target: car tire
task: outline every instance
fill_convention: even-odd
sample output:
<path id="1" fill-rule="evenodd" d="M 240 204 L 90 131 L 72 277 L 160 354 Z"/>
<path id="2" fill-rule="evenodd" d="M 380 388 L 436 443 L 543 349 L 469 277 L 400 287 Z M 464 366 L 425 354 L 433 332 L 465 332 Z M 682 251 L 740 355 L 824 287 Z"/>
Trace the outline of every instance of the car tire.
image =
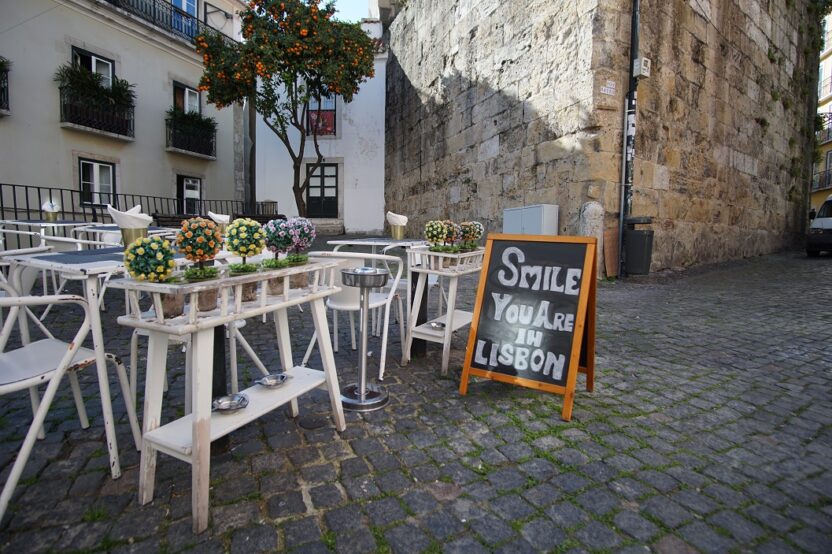
<path id="1" fill-rule="evenodd" d="M 820 252 L 819 250 L 812 250 L 808 249 L 807 248 L 806 253 L 808 257 L 815 257 L 819 256 Z"/>

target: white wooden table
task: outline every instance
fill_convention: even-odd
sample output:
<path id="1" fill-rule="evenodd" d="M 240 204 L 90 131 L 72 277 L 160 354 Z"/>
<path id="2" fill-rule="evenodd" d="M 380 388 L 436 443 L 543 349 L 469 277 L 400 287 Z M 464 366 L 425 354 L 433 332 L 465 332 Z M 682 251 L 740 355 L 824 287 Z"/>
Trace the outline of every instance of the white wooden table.
<path id="1" fill-rule="evenodd" d="M 24 268 L 29 267 L 45 270 L 51 270 L 61 274 L 64 278 L 83 281 L 84 295 L 91 308 L 89 312 L 92 339 L 96 360 L 96 365 L 106 438 L 110 461 L 111 476 L 115 479 L 120 477 L 121 473 L 106 363 L 103 333 L 99 310 L 94 308 L 99 306 L 100 289 L 99 278 L 103 275 L 111 275 L 123 271 L 123 251 L 120 247 L 91 250 L 74 251 L 29 255 L 12 255 L 5 258 L 11 265 L 11 283 L 20 294 L 28 294 L 22 287 L 21 275 Z M 28 323 L 26 316 L 21 311 L 20 324 L 23 343 L 29 342 Z M 135 436 L 138 432 L 132 398 L 125 397 L 128 413 L 132 413 L 131 422 Z"/>
<path id="2" fill-rule="evenodd" d="M 441 301 L 438 316 L 423 323 L 419 324 L 415 317 L 407 320 L 407 335 L 403 355 L 403 363 L 409 362 L 411 355 L 411 349 L 414 338 L 443 344 L 442 367 L 442 375 L 447 374 L 453 332 L 471 323 L 473 316 L 473 312 L 455 309 L 459 277 L 481 271 L 485 249 L 479 248 L 473 252 L 456 254 L 431 252 L 426 245 L 407 249 L 409 270 L 418 275 L 413 303 L 408 312 L 418 315 L 429 275 L 435 275 L 448 281 L 448 288 L 446 308 L 443 314 Z"/>
<path id="3" fill-rule="evenodd" d="M 297 397 L 317 387 L 328 389 L 335 427 L 340 431 L 346 429 L 324 301 L 326 297 L 340 290 L 338 286 L 324 285 L 323 272 L 336 270 L 339 261 L 319 260 L 300 266 L 236 276 L 224 276 L 220 279 L 196 283 L 168 284 L 142 282 L 127 278 L 115 280 L 110 286 L 127 290 L 131 298 L 130 315 L 118 318 L 120 324 L 147 330 L 149 343 L 144 406 L 143 439 L 140 469 L 139 498 L 141 505 L 153 499 L 157 452 L 161 451 L 192 465 L 192 497 L 193 529 L 197 534 L 207 528 L 209 519 L 210 443 L 288 403 L 293 417 L 298 414 Z M 291 377 L 281 388 L 269 389 L 256 385 L 241 391 L 250 400 L 247 407 L 233 414 L 212 413 L 212 397 L 214 328 L 239 320 L 257 317 L 269 313 L 274 313 L 282 369 Z M 190 388 L 192 413 L 162 425 L 161 415 L 168 337 L 190 335 L 192 354 Z M 309 302 L 320 347 L 323 371 L 293 365 L 287 308 Z M 186 314 L 165 320 L 161 306 L 161 294 L 184 294 L 190 298 L 191 309 Z M 198 294 L 219 289 L 219 303 L 216 309 L 205 312 L 198 311 Z M 261 282 L 257 299 L 246 303 L 241 300 L 242 285 L 254 282 Z M 137 302 L 139 292 L 149 293 L 155 305 L 154 315 L 142 314 Z M 269 295 L 264 282 L 275 277 L 284 278 L 284 292 L 280 296 Z M 300 273 L 309 273 L 309 286 L 303 289 L 290 289 L 290 276 Z"/>

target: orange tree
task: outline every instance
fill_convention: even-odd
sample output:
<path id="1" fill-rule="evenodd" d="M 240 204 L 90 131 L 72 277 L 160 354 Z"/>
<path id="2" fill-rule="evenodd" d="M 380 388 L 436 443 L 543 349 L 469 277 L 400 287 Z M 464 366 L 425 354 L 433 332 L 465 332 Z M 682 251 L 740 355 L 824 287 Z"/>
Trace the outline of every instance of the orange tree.
<path id="1" fill-rule="evenodd" d="M 219 108 L 248 100 L 287 149 L 293 164 L 293 192 L 300 216 L 306 216 L 305 193 L 310 177 L 300 175 L 305 155 L 307 139 L 311 136 L 318 164 L 324 162 L 318 143 L 318 126 L 309 122 L 310 99 L 316 100 L 319 111 L 322 98 L 339 94 L 344 102 L 350 102 L 362 83 L 373 76 L 374 43 L 358 24 L 332 20 L 335 9 L 332 1 L 320 7 L 320 0 L 251 0 L 241 13 L 244 43 L 231 42 L 218 33 L 205 33 L 196 38 L 197 51 L 202 55 L 204 68 L 199 88 L 208 93 L 208 100 Z M 310 121 L 320 121 L 320 113 Z"/>

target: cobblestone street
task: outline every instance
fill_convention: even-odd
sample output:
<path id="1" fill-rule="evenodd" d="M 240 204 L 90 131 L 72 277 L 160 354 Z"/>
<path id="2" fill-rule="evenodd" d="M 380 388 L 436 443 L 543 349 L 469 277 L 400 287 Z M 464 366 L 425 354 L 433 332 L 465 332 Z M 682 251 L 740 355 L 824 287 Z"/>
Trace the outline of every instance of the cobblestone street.
<path id="1" fill-rule="evenodd" d="M 430 344 L 427 355 L 402 368 L 398 326 L 391 325 L 385 383 L 393 399 L 385 410 L 363 415 L 347 414 L 347 431 L 338 434 L 331 424 L 327 394 L 317 390 L 301 398 L 301 417 L 294 421 L 279 410 L 231 435 L 230 448 L 211 457 L 211 527 L 200 535 L 191 534 L 191 467 L 161 454 L 154 502 L 142 507 L 137 502 L 138 462 L 116 380 L 111 372 L 123 477 L 110 480 L 95 370 L 83 370 L 81 380 L 92 426 L 82 431 L 66 382 L 46 420 L 46 439 L 37 444 L 0 529 L 0 550 L 11 553 L 53 551 L 173 552 L 420 552 L 713 552 L 831 552 L 832 537 L 832 315 L 826 304 L 832 297 L 832 259 L 790 252 L 668 275 L 599 284 L 596 390 L 587 394 L 579 377 L 572 422 L 560 420 L 561 397 L 492 382 L 474 381 L 465 398 L 457 392 L 468 328 L 456 335 L 449 377 L 440 377 L 441 350 Z M 5 479 L 32 415 L 26 393 L 0 399 L 0 465 Z M 114 322 L 123 309 L 123 294 L 110 291 L 104 321 L 107 350 L 128 359 L 130 331 Z M 184 355 L 171 345 L 166 418 L 183 414 Z M 269 367 L 277 367 L 273 325 L 251 319 L 242 331 Z M 357 353 L 349 349 L 349 327 L 342 323 L 338 361 L 341 386 L 356 380 Z M 300 361 L 312 332 L 311 315 L 290 310 L 294 359 Z M 69 308 L 47 319 L 66 338 L 73 330 Z M 473 303 L 476 278 L 465 279 L 460 296 L 466 308 Z M 240 351 L 241 379 L 247 384 L 257 371 Z M 314 354 L 310 367 L 321 367 Z"/>

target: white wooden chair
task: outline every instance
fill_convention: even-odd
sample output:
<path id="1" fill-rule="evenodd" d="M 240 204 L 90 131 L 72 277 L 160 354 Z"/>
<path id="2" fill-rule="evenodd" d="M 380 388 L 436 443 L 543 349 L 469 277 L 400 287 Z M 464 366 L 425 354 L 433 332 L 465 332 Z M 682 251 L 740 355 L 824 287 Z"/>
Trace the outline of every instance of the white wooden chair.
<path id="1" fill-rule="evenodd" d="M 369 292 L 369 311 L 384 309 L 384 315 L 382 324 L 381 353 L 379 361 L 379 381 L 383 380 L 386 359 L 387 341 L 390 307 L 394 299 L 398 299 L 397 306 L 397 318 L 400 329 L 400 340 L 403 344 L 405 333 L 404 316 L 401 298 L 397 293 L 398 285 L 401 278 L 403 267 L 402 259 L 396 256 L 380 254 L 337 252 L 311 252 L 310 257 L 343 259 L 344 263 L 339 267 L 362 267 L 368 261 L 375 263 L 382 263 L 389 268 L 391 263 L 395 265 L 395 273 L 391 271 L 392 278 L 388 283 L 388 288 L 380 292 Z M 333 311 L 333 351 L 338 352 L 338 312 L 347 312 L 350 316 L 352 347 L 355 351 L 355 330 L 353 314 L 360 311 L 360 289 L 356 287 L 348 287 L 341 284 L 340 271 L 332 271 L 329 278 L 334 280 L 334 285 L 341 287 L 341 291 L 328 297 L 325 305 Z M 317 341 L 317 336 L 313 335 L 301 365 L 305 366 Z"/>
<path id="2" fill-rule="evenodd" d="M 66 373 L 70 373 L 70 383 L 83 428 L 89 427 L 75 371 L 95 363 L 95 352 L 81 346 L 90 329 L 90 325 L 87 302 L 81 297 L 70 295 L 57 295 L 37 297 L 16 295 L 14 290 L 8 285 L 0 283 L 7 296 L 0 299 L 0 308 L 10 309 L 0 332 L 0 395 L 29 389 L 34 413 L 34 417 L 0 495 L 0 521 L 3 516 L 37 438 L 41 435 L 45 417 L 57 392 L 61 380 Z M 67 343 L 54 338 L 43 326 L 39 325 L 47 338 L 30 343 L 11 351 L 5 349 L 14 327 L 20 318 L 19 310 L 23 308 L 27 310 L 33 305 L 74 304 L 84 308 L 84 318 L 73 339 Z M 137 449 L 141 446 L 141 435 L 132 402 L 129 397 L 129 390 L 124 366 L 114 357 L 109 357 L 110 361 L 116 363 L 120 383 Z M 38 397 L 36 386 L 47 382 L 46 390 L 42 398 Z"/>

